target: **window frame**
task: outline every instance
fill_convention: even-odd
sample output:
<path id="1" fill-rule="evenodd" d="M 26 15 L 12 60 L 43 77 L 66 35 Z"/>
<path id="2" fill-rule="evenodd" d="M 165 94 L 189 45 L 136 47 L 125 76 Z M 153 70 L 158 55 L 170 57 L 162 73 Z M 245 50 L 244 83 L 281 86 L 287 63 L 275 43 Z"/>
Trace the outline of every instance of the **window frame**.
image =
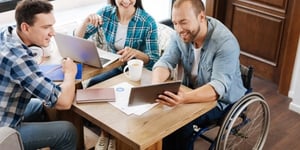
<path id="1" fill-rule="evenodd" d="M 22 0 L 6 0 L 3 2 L 1 2 L 1 0 L 0 1 L 0 13 L 12 10 L 14 10 L 18 2 Z M 47 0 L 50 1 L 54 1 L 52 0 Z"/>
<path id="2" fill-rule="evenodd" d="M 0 2 L 0 14 L 2 12 L 9 11 L 15 9 L 16 4 L 20 1 L 22 0 L 6 0 L 8 1 Z"/>

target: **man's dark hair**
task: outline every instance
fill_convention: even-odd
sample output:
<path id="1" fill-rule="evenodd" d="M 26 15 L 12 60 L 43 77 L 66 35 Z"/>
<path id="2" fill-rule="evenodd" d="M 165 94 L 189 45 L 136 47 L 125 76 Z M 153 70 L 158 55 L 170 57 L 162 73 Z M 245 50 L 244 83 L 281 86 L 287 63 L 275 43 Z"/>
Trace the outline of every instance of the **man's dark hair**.
<path id="1" fill-rule="evenodd" d="M 25 22 L 29 25 L 32 26 L 35 22 L 35 15 L 42 13 L 47 13 L 45 14 L 51 13 L 51 12 L 53 9 L 53 7 L 51 3 L 46 0 L 23 0 L 19 2 L 18 3 L 15 9 L 15 18 L 17 25 L 18 30 L 22 29 L 20 27 L 23 22 Z"/>
<path id="2" fill-rule="evenodd" d="M 177 8 L 184 2 L 190 1 L 192 4 L 195 15 L 197 15 L 201 12 L 204 11 L 205 13 L 205 7 L 202 1 L 203 0 L 175 0 L 174 5 L 173 3 L 173 8 Z"/>
<path id="3" fill-rule="evenodd" d="M 142 3 L 142 0 L 136 0 L 136 2 L 134 6 L 135 8 L 139 8 L 144 10 Z M 112 6 L 116 6 L 115 0 L 109 0 L 109 2 Z"/>

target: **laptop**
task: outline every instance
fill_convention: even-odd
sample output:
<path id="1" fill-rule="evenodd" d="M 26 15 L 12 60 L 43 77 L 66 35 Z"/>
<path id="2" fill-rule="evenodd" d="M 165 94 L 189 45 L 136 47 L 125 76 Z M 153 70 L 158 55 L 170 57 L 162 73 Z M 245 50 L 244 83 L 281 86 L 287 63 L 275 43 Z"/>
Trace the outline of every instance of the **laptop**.
<path id="1" fill-rule="evenodd" d="M 158 95 L 163 94 L 164 91 L 169 91 L 175 93 L 177 93 L 181 84 L 181 81 L 179 80 L 177 81 L 173 81 L 156 84 L 147 85 L 141 86 L 132 87 L 130 93 L 129 97 L 129 101 L 128 106 L 134 106 L 138 105 L 155 103 L 155 99 L 157 99 Z"/>
<path id="2" fill-rule="evenodd" d="M 93 41 L 88 40 L 81 38 L 60 33 L 56 33 L 55 37 L 56 44 L 60 53 L 62 57 L 68 57 L 74 60 L 75 61 L 85 64 L 99 68 L 101 68 L 105 67 L 119 59 L 120 55 L 105 51 L 105 50 L 98 49 Z"/>

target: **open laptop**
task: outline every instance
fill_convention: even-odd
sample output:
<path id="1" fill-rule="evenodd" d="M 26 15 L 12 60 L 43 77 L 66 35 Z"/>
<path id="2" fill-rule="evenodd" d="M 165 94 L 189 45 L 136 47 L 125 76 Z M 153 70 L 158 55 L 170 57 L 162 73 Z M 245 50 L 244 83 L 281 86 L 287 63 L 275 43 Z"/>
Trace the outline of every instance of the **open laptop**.
<path id="1" fill-rule="evenodd" d="M 177 93 L 181 84 L 181 81 L 179 80 L 177 81 L 173 81 L 156 84 L 147 85 L 141 86 L 132 87 L 130 93 L 129 97 L 129 101 L 128 106 L 133 106 L 138 105 L 155 103 L 155 99 L 157 99 L 158 95 L 163 94 L 164 91 L 169 91 L 175 93 Z"/>
<path id="2" fill-rule="evenodd" d="M 97 48 L 94 42 L 81 38 L 64 34 L 60 33 L 56 33 L 55 38 L 56 44 L 60 53 L 62 57 L 68 57 L 74 60 L 75 61 L 85 64 L 99 68 L 102 68 L 116 61 L 120 56 L 120 55 L 105 51 Z"/>

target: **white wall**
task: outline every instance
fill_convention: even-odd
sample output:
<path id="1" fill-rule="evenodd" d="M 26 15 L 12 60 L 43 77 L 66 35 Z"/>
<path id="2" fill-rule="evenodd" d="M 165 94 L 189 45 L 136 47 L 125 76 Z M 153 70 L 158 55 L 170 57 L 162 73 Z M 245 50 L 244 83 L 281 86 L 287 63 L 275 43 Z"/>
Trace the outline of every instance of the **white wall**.
<path id="1" fill-rule="evenodd" d="M 157 22 L 167 19 L 169 19 L 171 16 L 171 0 L 142 0 L 144 9 L 153 17 L 154 17 Z"/>
<path id="2" fill-rule="evenodd" d="M 73 1 L 67 0 L 57 0 L 51 2 L 54 6 L 54 11 L 56 15 L 56 19 L 59 21 L 57 23 L 63 22 L 64 21 L 73 20 L 77 18 L 79 18 L 92 12 L 98 7 L 98 10 L 100 5 L 107 2 L 107 0 L 71 0 Z M 15 22 L 14 17 L 14 10 L 10 11 L 0 13 L 0 18 L 1 18 L 0 22 L 0 26 L 6 25 L 8 24 L 12 24 Z M 79 13 L 66 16 L 64 13 L 68 14 L 67 12 L 71 10 L 72 9 L 81 9 L 78 7 L 83 7 L 83 8 L 87 7 L 89 6 L 92 8 L 90 9 L 84 10 Z"/>
<path id="3" fill-rule="evenodd" d="M 292 98 L 292 101 L 289 106 L 289 109 L 296 112 L 300 114 L 300 81 L 300 37 L 299 35 L 298 46 L 297 53 L 295 61 L 295 63 L 293 72 L 291 84 L 289 92 L 289 97 Z"/>
<path id="4" fill-rule="evenodd" d="M 79 22 L 81 22 L 88 14 L 96 12 L 99 9 L 104 6 L 107 2 L 107 0 L 71 0 L 73 1 L 67 0 L 56 0 L 51 2 L 54 6 L 54 14 L 56 18 L 56 22 L 55 27 L 57 31 L 66 33 L 70 32 L 70 28 L 73 28 L 77 26 Z M 170 0 L 141 0 L 143 1 L 143 5 L 146 11 L 154 17 L 156 21 L 159 21 L 170 18 L 171 2 Z M 14 15 L 14 10 L 10 11 L 6 12 L 0 13 L 0 26 L 2 26 L 10 24 L 15 24 Z"/>

